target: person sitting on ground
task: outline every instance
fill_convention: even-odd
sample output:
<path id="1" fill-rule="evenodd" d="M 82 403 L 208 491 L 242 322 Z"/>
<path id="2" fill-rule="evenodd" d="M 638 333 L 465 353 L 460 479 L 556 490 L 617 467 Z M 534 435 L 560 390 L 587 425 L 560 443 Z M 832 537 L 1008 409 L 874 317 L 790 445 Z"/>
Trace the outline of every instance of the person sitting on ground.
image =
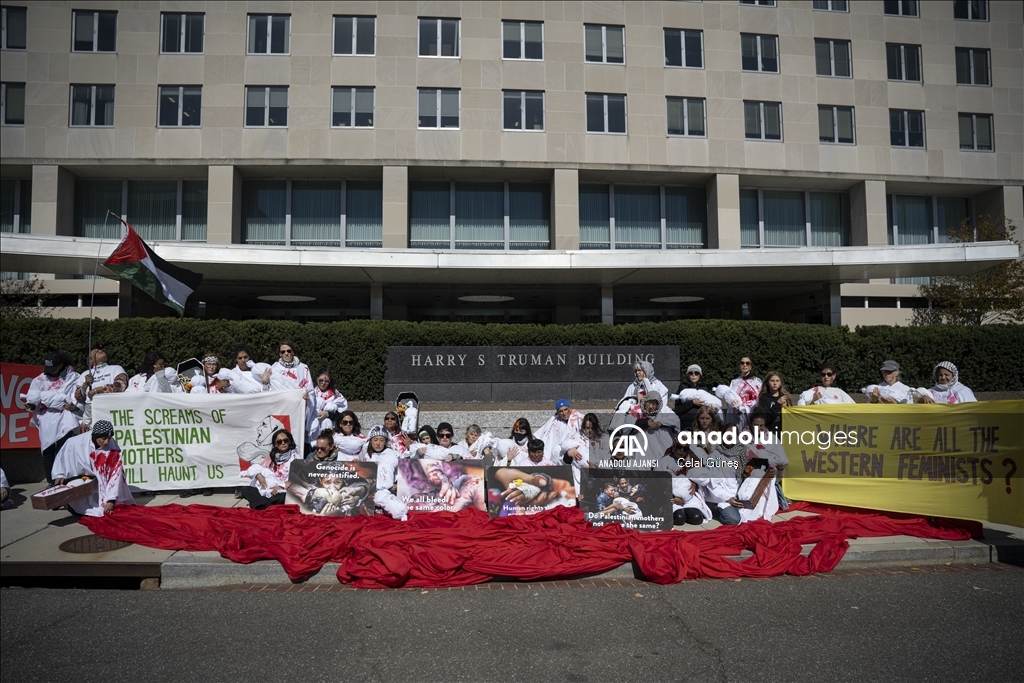
<path id="1" fill-rule="evenodd" d="M 333 377 L 329 369 L 325 367 L 321 369 L 317 375 L 315 384 L 312 389 L 312 400 L 315 404 L 315 410 L 308 415 L 307 420 L 311 439 L 315 439 L 318 434 L 325 430 L 334 429 L 334 421 L 333 416 L 347 410 L 348 406 L 347 399 L 335 389 Z"/>
<path id="2" fill-rule="evenodd" d="M 68 504 L 76 514 L 87 516 L 100 516 L 112 514 L 116 504 L 134 506 L 135 502 L 125 479 L 120 449 L 113 437 L 115 429 L 110 421 L 98 420 L 92 425 L 92 431 L 70 438 L 58 452 L 53 468 L 54 484 L 60 485 L 84 475 L 97 479 L 97 492 Z"/>
<path id="3" fill-rule="evenodd" d="M 75 399 L 80 378 L 68 362 L 64 355 L 58 352 L 51 352 L 44 357 L 43 372 L 33 379 L 26 394 L 20 396 L 24 404 L 33 413 L 29 423 L 37 428 L 45 476 L 49 484 L 53 485 L 52 469 L 57 453 L 67 440 L 79 433 L 80 425 L 79 403 Z"/>
<path id="4" fill-rule="evenodd" d="M 346 461 L 356 460 L 363 449 L 365 440 L 358 417 L 353 411 L 346 409 L 337 418 L 337 426 L 334 432 L 334 441 L 338 448 L 339 460 Z"/>
<path id="5" fill-rule="evenodd" d="M 471 458 L 470 451 L 461 445 L 454 442 L 454 429 L 450 423 L 446 422 L 440 422 L 437 427 L 437 436 L 439 445 L 448 450 L 451 455 L 456 459 Z"/>
<path id="6" fill-rule="evenodd" d="M 673 507 L 673 525 L 678 526 L 686 524 L 699 525 L 712 519 L 712 513 L 705 500 L 699 486 L 685 475 L 697 460 L 690 447 L 675 442 L 672 447 L 658 462 L 657 470 L 669 472 L 672 477 L 671 484 L 672 494 L 670 499 Z"/>
<path id="7" fill-rule="evenodd" d="M 177 374 L 174 368 L 167 368 L 167 359 L 161 351 L 149 351 L 145 356 L 137 374 L 130 378 L 125 391 L 132 392 L 177 393 L 183 393 L 183 389 L 177 379 Z"/>
<path id="8" fill-rule="evenodd" d="M 315 440 L 313 449 L 307 454 L 306 459 L 321 462 L 329 462 L 338 460 L 338 448 L 334 440 L 334 434 L 333 430 L 328 429 L 322 431 Z"/>
<path id="9" fill-rule="evenodd" d="M 516 457 L 526 452 L 527 443 L 534 438 L 530 423 L 524 416 L 514 422 L 508 439 L 496 439 L 493 446 L 494 452 L 494 466 L 508 466 Z"/>
<path id="10" fill-rule="evenodd" d="M 949 361 L 942 361 L 936 365 L 932 372 L 935 385 L 925 392 L 917 391 L 921 403 L 954 404 L 972 402 L 978 402 L 972 390 L 959 382 L 959 375 L 957 367 Z"/>
<path id="11" fill-rule="evenodd" d="M 546 457 L 545 443 L 539 439 L 534 438 L 527 443 L 527 451 L 525 454 L 521 453 L 512 460 L 511 466 L 516 467 L 545 466 L 553 466 L 557 464 Z"/>
<path id="12" fill-rule="evenodd" d="M 749 415 L 757 404 L 762 385 L 761 380 L 755 375 L 753 363 L 750 356 L 746 355 L 741 357 L 738 363 L 739 375 L 730 382 L 728 388 L 739 400 L 737 405 L 730 405 L 726 412 L 725 421 L 735 424 L 741 428 L 745 428 L 749 419 Z M 716 390 L 716 396 L 723 397 Z"/>
<path id="13" fill-rule="evenodd" d="M 376 492 L 374 498 L 375 507 L 397 520 L 404 521 L 408 520 L 408 507 L 397 496 L 397 485 L 396 476 L 399 456 L 394 450 L 388 447 L 389 440 L 387 430 L 381 425 L 373 427 L 369 432 L 365 447 L 359 460 L 377 463 Z"/>
<path id="14" fill-rule="evenodd" d="M 545 457 L 549 460 L 554 461 L 560 457 L 560 445 L 565 439 L 579 430 L 583 416 L 579 411 L 572 408 L 570 402 L 563 398 L 555 402 L 555 414 L 534 434 L 534 438 L 544 441 L 546 450 Z"/>
<path id="15" fill-rule="evenodd" d="M 401 430 L 399 415 L 394 411 L 388 411 L 384 416 L 382 421 L 384 426 L 388 433 L 389 447 L 402 457 L 408 457 L 407 450 L 406 440 Z"/>
<path id="16" fill-rule="evenodd" d="M 602 448 L 602 440 L 603 434 L 598 417 L 593 413 L 587 413 L 582 420 L 581 427 L 578 433 L 567 438 L 561 445 L 562 462 L 572 466 L 573 472 L 574 486 L 579 497 L 582 470 L 591 467 L 590 460 L 592 454 L 597 455 Z"/>
<path id="17" fill-rule="evenodd" d="M 775 434 L 780 434 L 782 423 L 782 408 L 790 405 L 789 392 L 785 385 L 782 373 L 778 371 L 770 371 L 765 376 L 764 381 L 756 410 L 764 414 L 768 429 Z"/>
<path id="18" fill-rule="evenodd" d="M 126 390 L 129 377 L 121 366 L 108 364 L 108 355 L 104 350 L 97 348 L 92 350 L 89 356 L 89 371 L 80 377 L 75 395 L 76 400 L 83 405 L 83 424 L 87 427 L 91 425 L 92 417 L 92 403 L 95 395 L 103 393 L 120 393 Z"/>
<path id="19" fill-rule="evenodd" d="M 686 371 L 686 375 L 680 383 L 676 394 L 682 394 L 688 390 L 704 391 L 710 393 L 710 389 L 704 380 L 701 367 L 696 364 L 691 364 Z M 688 399 L 680 398 L 676 399 L 673 410 L 679 417 L 681 424 L 690 424 L 696 417 L 697 412 L 705 401 L 698 396 Z"/>
<path id="20" fill-rule="evenodd" d="M 251 478 L 250 485 L 241 489 L 241 495 L 253 509 L 264 509 L 271 505 L 284 504 L 291 461 L 302 458 L 291 433 L 285 429 L 278 429 L 273 433 L 271 450 L 261 463 L 251 465 L 245 474 Z"/>
<path id="21" fill-rule="evenodd" d="M 691 432 L 701 432 L 707 435 L 713 432 L 720 432 L 722 428 L 719 418 L 720 413 L 711 406 L 705 405 L 700 407 L 696 417 L 690 427 Z"/>
<path id="22" fill-rule="evenodd" d="M 776 491 L 779 507 L 783 512 L 788 509 L 790 502 L 783 493 L 781 480 L 785 469 L 788 465 L 788 457 L 778 440 L 771 443 L 758 443 L 764 441 L 768 441 L 771 433 L 767 425 L 767 416 L 760 412 L 754 412 L 751 417 L 751 433 L 755 436 L 755 441 L 747 450 L 748 460 L 752 457 L 765 458 L 775 470 L 776 475 L 774 484 Z"/>
<path id="23" fill-rule="evenodd" d="M 652 363 L 645 361 L 637 361 L 633 366 L 634 380 L 627 388 L 622 398 L 632 397 L 639 402 L 646 392 L 656 392 L 660 394 L 664 403 L 668 402 L 669 391 L 662 382 L 655 377 Z M 643 380 L 647 380 L 646 385 Z"/>
<path id="24" fill-rule="evenodd" d="M 492 446 L 495 440 L 490 432 L 483 433 L 480 427 L 475 424 L 470 424 L 465 431 L 465 438 L 457 444 L 465 449 L 469 454 L 468 459 L 482 459 L 489 455 L 492 455 Z"/>
<path id="25" fill-rule="evenodd" d="M 192 394 L 208 393 L 209 394 L 217 394 L 226 393 L 231 382 L 221 374 L 221 367 L 219 358 L 215 352 L 208 351 L 202 356 L 203 370 L 203 377 L 197 381 L 194 380 L 190 392 Z"/>
<path id="26" fill-rule="evenodd" d="M 838 378 L 838 372 L 835 366 L 831 364 L 826 364 L 821 367 L 820 376 L 821 384 L 812 387 L 801 394 L 798 401 L 797 406 L 839 404 L 854 404 L 853 399 L 844 391 L 835 385 Z"/>
<path id="27" fill-rule="evenodd" d="M 2 468 L 0 468 L 0 509 L 6 510 L 13 507 L 13 502 L 10 498 L 11 488 L 6 475 Z"/>
<path id="28" fill-rule="evenodd" d="M 246 395 L 259 393 L 263 391 L 262 383 L 253 377 L 252 370 L 255 365 L 251 349 L 246 344 L 240 344 L 235 347 L 233 356 L 235 360 L 235 367 L 221 370 L 220 376 L 228 381 L 225 391 L 229 393 Z"/>
<path id="29" fill-rule="evenodd" d="M 885 360 L 881 367 L 882 383 L 869 385 L 861 389 L 861 393 L 867 396 L 871 403 L 900 404 L 913 403 L 911 388 L 899 381 L 900 373 L 900 364 L 893 360 Z"/>

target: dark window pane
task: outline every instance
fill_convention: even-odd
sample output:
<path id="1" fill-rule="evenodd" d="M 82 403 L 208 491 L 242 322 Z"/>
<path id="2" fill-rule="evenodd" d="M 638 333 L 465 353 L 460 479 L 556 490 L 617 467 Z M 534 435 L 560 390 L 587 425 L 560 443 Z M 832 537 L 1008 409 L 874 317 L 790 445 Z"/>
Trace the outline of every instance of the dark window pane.
<path id="1" fill-rule="evenodd" d="M 332 125 L 348 127 L 352 125 L 351 110 L 351 88 L 334 88 L 332 94 Z"/>
<path id="2" fill-rule="evenodd" d="M 886 44 L 887 66 L 887 76 L 889 80 L 902 80 L 901 53 L 900 46 L 895 44 Z"/>
<path id="3" fill-rule="evenodd" d="M 764 103 L 764 110 L 765 140 L 781 140 L 782 135 L 781 122 L 781 104 L 777 103 Z"/>
<path id="4" fill-rule="evenodd" d="M 525 128 L 533 130 L 543 130 L 544 126 L 543 93 L 537 92 L 527 92 L 525 96 L 526 103 L 525 122 Z"/>
<path id="5" fill-rule="evenodd" d="M 175 14 L 163 14 L 163 31 L 161 45 L 162 52 L 172 53 L 180 51 L 180 43 L 181 15 Z"/>
<path id="6" fill-rule="evenodd" d="M 924 142 L 923 117 L 923 112 L 913 112 L 908 112 L 908 145 L 912 147 L 924 147 Z"/>
<path id="7" fill-rule="evenodd" d="M 832 75 L 831 68 L 831 64 L 830 41 L 826 40 L 821 40 L 815 39 L 815 52 L 816 74 L 824 76 Z"/>
<path id="8" fill-rule="evenodd" d="M 704 100 L 696 100 L 692 99 L 687 101 L 687 112 L 689 135 L 701 136 L 705 135 L 705 125 Z"/>
<path id="9" fill-rule="evenodd" d="M 684 110 L 685 100 L 678 98 L 668 98 L 667 103 L 667 131 L 669 135 L 685 135 L 684 114 Z"/>
<path id="10" fill-rule="evenodd" d="M 183 89 L 182 108 L 182 126 L 201 126 L 201 109 L 202 87 L 186 87 Z"/>
<path id="11" fill-rule="evenodd" d="M 756 102 L 744 102 L 744 109 L 745 137 L 752 139 L 761 139 L 760 109 L 760 104 Z"/>
<path id="12" fill-rule="evenodd" d="M 456 20 L 443 20 L 441 26 L 441 56 L 458 56 L 458 28 L 459 22 Z"/>
<path id="13" fill-rule="evenodd" d="M 288 100 L 288 88 L 270 88 L 268 125 L 273 126 L 287 126 Z"/>
<path id="14" fill-rule="evenodd" d="M 6 84 L 4 124 L 23 125 L 25 116 L 25 84 Z"/>
<path id="15" fill-rule="evenodd" d="M 72 89 L 72 120 L 71 125 L 78 126 L 84 126 L 91 125 L 91 118 L 90 114 L 91 110 L 92 90 L 91 86 L 74 86 Z"/>
<path id="16" fill-rule="evenodd" d="M 356 53 L 360 55 L 371 55 L 375 53 L 375 17 L 356 17 Z"/>
<path id="17" fill-rule="evenodd" d="M 685 46 L 686 66 L 693 68 L 703 68 L 701 31 L 688 31 L 684 33 L 685 39 Z"/>
<path id="18" fill-rule="evenodd" d="M 899 0 L 884 0 L 884 14 L 897 15 L 900 13 L 899 8 Z"/>
<path id="19" fill-rule="evenodd" d="M 103 52 L 112 52 L 116 51 L 116 42 L 117 14 L 112 12 L 99 12 L 98 17 L 97 42 L 98 43 L 97 50 Z"/>
<path id="20" fill-rule="evenodd" d="M 757 41 L 757 36 L 749 34 L 741 34 L 741 41 L 742 69 L 748 71 L 758 71 Z"/>
<path id="21" fill-rule="evenodd" d="M 680 31 L 667 29 L 664 31 L 665 63 L 666 66 L 683 66 L 682 51 L 682 35 Z"/>
<path id="22" fill-rule="evenodd" d="M 989 51 L 987 50 L 973 50 L 974 66 L 974 84 L 979 85 L 990 85 L 989 74 Z"/>
<path id="23" fill-rule="evenodd" d="M 906 46 L 904 51 L 906 62 L 906 80 L 911 81 L 921 81 L 920 60 L 920 50 L 919 46 Z"/>
<path id="24" fill-rule="evenodd" d="M 761 36 L 762 70 L 768 72 L 779 72 L 777 42 L 777 38 L 773 36 Z"/>
<path id="25" fill-rule="evenodd" d="M 971 75 L 970 50 L 963 48 L 956 48 L 955 55 L 957 82 L 959 84 L 971 84 Z"/>
<path id="26" fill-rule="evenodd" d="M 190 14 L 186 16 L 185 53 L 202 53 L 204 49 L 204 23 L 205 19 L 204 15 L 198 14 Z"/>
<path id="27" fill-rule="evenodd" d="M 953 4 L 954 6 L 954 19 L 968 19 L 968 4 L 967 0 L 955 0 Z"/>
<path id="28" fill-rule="evenodd" d="M 419 113 L 419 128 L 438 128 L 437 111 L 437 90 L 420 90 L 418 107 Z"/>
<path id="29" fill-rule="evenodd" d="M 437 37 L 437 20 L 433 19 L 419 19 L 419 55 L 424 56 L 434 56 L 438 55 Z"/>
<path id="30" fill-rule="evenodd" d="M 608 95 L 608 132 L 622 133 L 626 132 L 626 125 L 625 96 L 617 95 Z"/>
<path id="31" fill-rule="evenodd" d="M 987 151 L 993 149 L 992 140 L 992 120 L 991 116 L 978 115 L 975 117 L 977 138 L 977 149 Z"/>
<path id="32" fill-rule="evenodd" d="M 93 51 L 94 25 L 95 18 L 93 12 L 76 12 L 74 16 L 74 51 Z"/>
<path id="33" fill-rule="evenodd" d="M 848 5 L 847 0 L 832 0 L 832 9 L 835 11 L 846 12 L 848 9 Z"/>
<path id="34" fill-rule="evenodd" d="M 971 0 L 972 18 L 976 20 L 987 21 L 987 0 Z"/>
<path id="35" fill-rule="evenodd" d="M 812 5 L 813 9 L 824 10 L 829 10 L 829 0 L 813 0 Z"/>
<path id="36" fill-rule="evenodd" d="M 960 114 L 958 117 L 959 141 L 960 149 L 973 149 L 974 145 L 973 134 L 973 122 L 971 114 Z"/>
<path id="37" fill-rule="evenodd" d="M 256 54 L 266 54 L 267 48 L 268 16 L 264 15 L 250 15 L 249 20 L 249 43 L 248 52 Z"/>
<path id="38" fill-rule="evenodd" d="M 606 28 L 606 38 L 605 36 L 607 55 L 607 62 L 620 64 L 624 62 L 624 36 L 622 27 L 614 27 L 610 26 Z"/>
<path id="39" fill-rule="evenodd" d="M 341 55 L 349 55 L 353 53 L 352 39 L 353 21 L 353 17 L 335 17 L 334 34 L 334 54 Z"/>
<path id="40" fill-rule="evenodd" d="M 918 4 L 916 0 L 902 0 L 902 11 L 903 15 L 908 16 L 918 16 Z"/>
<path id="41" fill-rule="evenodd" d="M 6 7 L 7 13 L 7 23 L 6 46 L 9 49 L 26 49 L 26 12 L 25 8 Z"/>
<path id="42" fill-rule="evenodd" d="M 892 146 L 906 146 L 906 138 L 904 126 L 904 112 L 900 111 L 890 110 L 890 134 Z"/>
<path id="43" fill-rule="evenodd" d="M 521 92 L 503 92 L 503 128 L 510 130 L 522 130 L 521 105 Z"/>
<path id="44" fill-rule="evenodd" d="M 458 128 L 460 124 L 459 119 L 459 91 L 451 89 L 441 90 L 441 111 L 440 128 Z"/>
<path id="45" fill-rule="evenodd" d="M 586 103 L 587 119 L 587 132 L 604 132 L 604 99 L 602 95 L 594 95 L 588 94 Z"/>
<path id="46" fill-rule="evenodd" d="M 521 55 L 520 25 L 519 22 L 503 22 L 503 58 L 510 59 L 519 59 Z"/>
<path id="47" fill-rule="evenodd" d="M 833 119 L 833 112 L 832 107 L 819 107 L 818 111 L 819 131 L 819 141 L 831 143 L 835 141 Z"/>
<path id="48" fill-rule="evenodd" d="M 591 62 L 600 62 L 604 61 L 603 52 L 603 43 L 602 26 L 596 25 L 585 25 L 585 60 Z"/>
<path id="49" fill-rule="evenodd" d="M 525 25 L 525 59 L 543 59 L 543 31 L 541 23 L 533 22 L 527 22 Z"/>
<path id="50" fill-rule="evenodd" d="M 284 16 L 275 16 L 271 18 L 271 38 L 270 53 L 283 54 L 289 52 L 289 31 L 290 17 Z"/>
<path id="51" fill-rule="evenodd" d="M 850 144 L 854 143 L 853 108 L 839 107 L 836 112 L 838 133 L 838 142 L 843 143 Z"/>
<path id="52" fill-rule="evenodd" d="M 851 69 L 850 48 L 850 43 L 846 41 L 835 41 L 833 50 L 834 52 L 835 72 L 834 76 L 845 77 L 850 77 L 852 73 Z"/>
<path id="53" fill-rule="evenodd" d="M 96 86 L 95 126 L 112 126 L 114 123 L 114 86 Z"/>
<path id="54" fill-rule="evenodd" d="M 264 88 L 251 88 L 247 90 L 246 99 L 246 106 L 245 125 L 250 126 L 265 126 L 265 99 L 266 97 Z"/>
<path id="55" fill-rule="evenodd" d="M 374 105 L 374 88 L 357 88 L 355 98 L 355 113 L 356 111 L 355 124 L 358 127 L 370 127 L 373 125 Z"/>
<path id="56" fill-rule="evenodd" d="M 159 126 L 178 126 L 179 95 L 179 89 L 176 87 L 161 87 L 160 92 L 159 121 Z"/>

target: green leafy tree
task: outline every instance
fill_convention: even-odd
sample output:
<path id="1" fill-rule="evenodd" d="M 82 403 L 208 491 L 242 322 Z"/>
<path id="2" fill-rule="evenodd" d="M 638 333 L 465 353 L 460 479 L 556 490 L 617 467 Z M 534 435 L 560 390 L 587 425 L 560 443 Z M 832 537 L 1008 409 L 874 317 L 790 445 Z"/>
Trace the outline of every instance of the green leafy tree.
<path id="1" fill-rule="evenodd" d="M 19 318 L 41 318 L 50 317 L 49 309 L 43 307 L 53 295 L 47 290 L 44 282 L 34 276 L 29 279 L 8 279 L 0 280 L 0 318 L 4 319 Z"/>
<path id="2" fill-rule="evenodd" d="M 970 275 L 935 277 L 932 284 L 921 286 L 920 291 L 930 306 L 916 309 L 911 324 L 916 325 L 951 324 L 958 325 L 975 325 L 993 323 L 1024 323 L 1024 254 L 1016 259 Z M 1014 225 L 1002 216 L 995 217 L 984 215 L 979 217 L 976 225 L 972 225 L 968 219 L 949 229 L 950 242 L 959 243 L 998 241 L 1009 241 L 1017 245 L 1020 255 L 1022 242 L 1014 237 Z"/>

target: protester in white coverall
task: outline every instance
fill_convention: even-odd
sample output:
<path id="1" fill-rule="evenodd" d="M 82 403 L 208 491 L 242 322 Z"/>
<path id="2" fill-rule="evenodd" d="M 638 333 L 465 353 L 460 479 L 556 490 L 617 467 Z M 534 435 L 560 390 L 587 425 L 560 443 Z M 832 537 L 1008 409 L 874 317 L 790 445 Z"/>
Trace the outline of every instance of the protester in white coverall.
<path id="1" fill-rule="evenodd" d="M 580 430 L 563 441 L 561 445 L 562 462 L 572 465 L 574 484 L 578 496 L 580 496 L 580 482 L 583 469 L 591 467 L 590 455 L 600 448 L 603 435 L 598 417 L 593 413 L 587 413 L 583 418 Z"/>
<path id="2" fill-rule="evenodd" d="M 737 425 L 740 429 L 746 428 L 750 414 L 757 405 L 763 382 L 754 373 L 754 367 L 750 356 L 742 356 L 738 362 L 739 376 L 731 381 L 729 387 L 740 399 L 740 406 L 730 406 L 727 410 L 725 418 L 727 422 Z"/>
<path id="3" fill-rule="evenodd" d="M 87 426 L 91 425 L 92 417 L 92 403 L 95 395 L 103 393 L 120 393 L 126 390 L 128 382 L 128 376 L 121 366 L 108 364 L 108 354 L 101 349 L 92 349 L 89 358 L 90 369 L 83 375 L 79 379 L 75 394 L 76 400 L 83 405 L 83 424 Z"/>
<path id="4" fill-rule="evenodd" d="M 166 367 L 166 358 L 160 351 L 150 351 L 146 355 L 138 373 L 129 379 L 126 390 L 128 392 L 183 393 L 183 389 L 177 379 L 176 369 Z"/>
<path id="5" fill-rule="evenodd" d="M 628 386 L 622 398 L 632 397 L 638 400 L 648 391 L 655 392 L 661 395 L 663 404 L 668 404 L 669 391 L 665 385 L 655 377 L 653 365 L 647 361 L 638 361 L 633 365 L 634 378 L 633 382 Z M 644 379 L 648 380 L 645 385 Z"/>
<path id="6" fill-rule="evenodd" d="M 972 390 L 959 382 L 959 376 L 957 367 L 949 361 L 942 361 L 936 365 L 933 371 L 933 377 L 935 384 L 929 391 L 922 396 L 921 402 L 926 403 L 951 404 L 978 402 Z"/>
<path id="7" fill-rule="evenodd" d="M 226 388 L 226 393 L 248 395 L 263 392 L 263 384 L 252 376 L 252 369 L 255 365 L 251 349 L 247 345 L 241 344 L 236 347 L 234 352 L 235 364 L 233 368 L 221 370 L 220 375 L 230 383 Z"/>
<path id="8" fill-rule="evenodd" d="M 337 428 L 334 432 L 334 440 L 339 452 L 338 459 L 345 461 L 357 460 L 364 447 L 366 438 L 363 434 L 358 418 L 354 412 L 346 409 L 337 418 Z"/>
<path id="9" fill-rule="evenodd" d="M 312 389 L 312 398 L 315 405 L 315 413 L 308 417 L 307 421 L 310 425 L 309 440 L 313 441 L 319 433 L 326 429 L 333 429 L 333 416 L 347 409 L 348 405 L 347 399 L 335 388 L 333 377 L 329 369 L 325 367 L 319 371 Z"/>
<path id="10" fill-rule="evenodd" d="M 203 374 L 195 378 L 192 382 L 192 386 L 189 392 L 191 394 L 216 394 L 227 393 L 231 382 L 221 375 L 222 370 L 219 358 L 213 351 L 206 351 L 201 358 L 203 365 Z"/>
<path id="11" fill-rule="evenodd" d="M 286 497 L 286 487 L 288 482 L 291 462 L 302 457 L 290 432 L 284 429 L 277 429 L 272 436 L 272 447 L 269 453 L 260 463 L 251 465 L 247 471 L 251 480 L 249 486 L 242 487 L 241 494 L 253 509 L 263 509 L 271 505 L 284 504 Z"/>
<path id="12" fill-rule="evenodd" d="M 52 468 L 58 451 L 68 439 L 78 433 L 80 425 L 77 400 L 75 396 L 80 377 L 67 363 L 63 355 L 59 353 L 49 353 L 44 360 L 44 372 L 33 379 L 26 394 L 21 399 L 32 412 L 31 424 L 37 428 L 42 452 L 44 471 L 48 483 L 53 484 Z"/>
<path id="13" fill-rule="evenodd" d="M 377 463 L 377 489 L 374 496 L 374 505 L 385 512 L 395 520 L 406 521 L 408 517 L 408 506 L 398 498 L 395 491 L 397 469 L 399 456 L 394 450 L 388 447 L 388 432 L 381 424 L 372 428 L 369 433 L 361 460 Z"/>
<path id="14" fill-rule="evenodd" d="M 100 516 L 112 513 L 116 504 L 135 505 L 134 499 L 125 480 L 120 449 L 113 437 L 114 429 L 112 424 L 105 420 L 98 420 L 94 424 L 90 433 L 81 434 L 68 440 L 58 453 L 53 469 L 54 483 L 60 485 L 83 474 L 97 478 L 97 493 L 70 503 L 70 507 L 79 515 Z"/>
<path id="15" fill-rule="evenodd" d="M 801 394 L 798 401 L 797 406 L 840 404 L 854 404 L 853 399 L 843 390 L 834 385 L 838 377 L 836 366 L 826 363 L 820 370 L 820 384 L 812 387 Z"/>
<path id="16" fill-rule="evenodd" d="M 555 414 L 533 434 L 533 437 L 545 442 L 545 457 L 553 462 L 559 460 L 561 456 L 560 450 L 562 442 L 571 435 L 578 432 L 582 423 L 582 415 L 578 410 L 572 409 L 569 401 L 563 398 L 555 402 Z"/>
<path id="17" fill-rule="evenodd" d="M 872 403 L 901 404 L 908 404 L 913 402 L 912 391 L 910 387 L 899 381 L 900 373 L 900 366 L 895 360 L 886 360 L 881 366 L 882 383 L 869 385 L 861 389 L 862 393 L 866 395 Z"/>
<path id="18" fill-rule="evenodd" d="M 522 453 L 526 452 L 527 443 L 534 438 L 530 423 L 524 416 L 514 421 L 509 439 L 495 439 L 492 446 L 494 466 L 505 466 L 510 465 L 512 461 Z"/>

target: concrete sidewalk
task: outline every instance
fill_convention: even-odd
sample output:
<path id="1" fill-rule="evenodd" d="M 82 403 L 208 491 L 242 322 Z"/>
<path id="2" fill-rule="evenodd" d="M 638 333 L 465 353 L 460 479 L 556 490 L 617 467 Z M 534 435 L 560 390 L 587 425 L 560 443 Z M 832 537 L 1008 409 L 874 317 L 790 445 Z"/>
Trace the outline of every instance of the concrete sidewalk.
<path id="1" fill-rule="evenodd" d="M 12 495 L 17 507 L 0 513 L 0 577 L 8 581 L 21 577 L 133 577 L 158 579 L 163 589 L 205 588 L 230 585 L 288 583 L 289 579 L 276 561 L 261 561 L 247 565 L 237 564 L 213 552 L 164 551 L 133 545 L 101 552 L 78 554 L 63 551 L 59 547 L 63 542 L 93 534 L 64 511 L 33 510 L 28 497 L 45 487 L 44 483 L 14 485 Z M 952 541 L 928 540 L 902 536 L 850 540 L 850 547 L 839 566 L 843 568 L 1003 562 L 1024 563 L 1024 528 L 987 524 L 983 541 Z M 245 506 L 244 501 L 236 500 L 231 492 L 223 490 L 210 497 L 196 496 L 183 500 L 176 494 L 138 495 L 137 503 L 149 506 L 170 504 L 201 504 L 228 507 Z M 337 582 L 337 564 L 328 564 L 317 574 L 307 579 L 308 583 L 332 584 Z M 625 564 L 600 576 L 607 578 L 634 578 L 632 565 Z M 717 527 L 719 522 L 710 522 L 700 527 L 676 527 L 692 534 Z M 809 513 L 794 512 L 777 515 L 777 521 Z M 802 550 L 807 555 L 813 546 L 807 545 Z M 738 560 L 750 555 L 746 551 Z"/>

